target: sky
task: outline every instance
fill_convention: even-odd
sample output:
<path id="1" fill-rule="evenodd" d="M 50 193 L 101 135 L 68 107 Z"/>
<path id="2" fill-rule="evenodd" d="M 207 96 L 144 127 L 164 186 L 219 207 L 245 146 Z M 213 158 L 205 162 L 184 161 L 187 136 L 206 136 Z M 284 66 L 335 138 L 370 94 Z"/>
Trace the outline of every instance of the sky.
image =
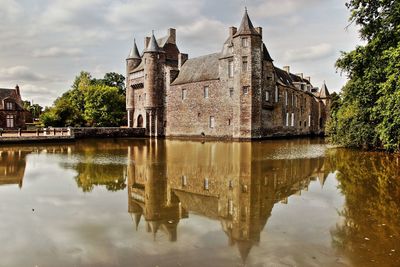
<path id="1" fill-rule="evenodd" d="M 220 51 L 224 42 L 228 36 L 230 26 L 239 26 L 246 5 L 254 27 L 263 27 L 263 39 L 277 67 L 289 65 L 292 73 L 303 73 L 311 78 L 313 85 L 320 87 L 325 80 L 330 91 L 339 92 L 346 81 L 346 76 L 337 71 L 334 65 L 341 51 L 351 51 L 360 41 L 355 25 L 348 26 L 349 11 L 345 7 L 345 0 L 182 0 L 169 1 L 161 0 L 27 0 L 0 0 L 0 88 L 14 88 L 17 83 L 20 87 L 23 99 L 46 106 L 51 105 L 55 99 L 70 88 L 76 76 L 83 70 L 90 72 L 94 78 L 102 78 L 106 72 L 117 72 L 125 75 L 125 61 L 136 37 L 139 50 L 143 49 L 144 37 L 150 35 L 153 29 L 157 38 L 164 36 L 169 28 L 177 28 L 177 43 L 181 53 L 188 53 L 190 58 Z"/>

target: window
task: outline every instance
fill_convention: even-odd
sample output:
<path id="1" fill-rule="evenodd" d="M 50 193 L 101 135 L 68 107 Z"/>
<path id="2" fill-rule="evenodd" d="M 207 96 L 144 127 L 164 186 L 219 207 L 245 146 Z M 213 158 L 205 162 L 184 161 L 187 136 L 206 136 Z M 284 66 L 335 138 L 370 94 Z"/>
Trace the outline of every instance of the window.
<path id="1" fill-rule="evenodd" d="M 14 116 L 12 115 L 7 115 L 6 118 L 6 122 L 7 128 L 14 128 L 15 126 L 14 120 Z"/>
<path id="2" fill-rule="evenodd" d="M 243 89 L 243 94 L 247 95 L 249 92 L 249 86 L 244 86 Z"/>
<path id="3" fill-rule="evenodd" d="M 234 69 L 233 60 L 229 60 L 228 63 L 228 74 L 229 78 L 232 78 L 234 74 Z"/>
<path id="4" fill-rule="evenodd" d="M 285 125 L 288 126 L 289 126 L 289 113 L 286 113 L 286 121 Z"/>
<path id="5" fill-rule="evenodd" d="M 13 103 L 11 102 L 6 102 L 6 109 L 9 110 L 13 110 Z"/>
<path id="6" fill-rule="evenodd" d="M 270 95 L 269 91 L 266 91 L 265 94 L 265 101 L 270 101 Z"/>
<path id="7" fill-rule="evenodd" d="M 231 119 L 228 119 L 228 126 L 232 125 L 231 124 Z"/>
<path id="8" fill-rule="evenodd" d="M 141 95 L 139 95 L 139 101 L 141 101 Z"/>
<path id="9" fill-rule="evenodd" d="M 290 105 L 294 106 L 294 94 L 290 95 L 292 96 L 292 104 Z"/>
<path id="10" fill-rule="evenodd" d="M 285 91 L 285 105 L 288 106 L 288 93 L 289 92 Z"/>
<path id="11" fill-rule="evenodd" d="M 242 72 L 247 72 L 248 70 L 248 60 L 247 56 L 243 56 L 245 57 L 242 57 Z"/>
<path id="12" fill-rule="evenodd" d="M 181 178 L 181 182 L 182 186 L 186 186 L 187 184 L 187 178 L 184 174 Z"/>
<path id="13" fill-rule="evenodd" d="M 232 200 L 228 200 L 228 211 L 229 215 L 233 215 L 234 208 L 233 205 L 233 201 Z"/>
<path id="14" fill-rule="evenodd" d="M 209 190 L 209 180 L 210 179 L 206 178 L 204 180 L 204 190 Z"/>
<path id="15" fill-rule="evenodd" d="M 206 86 L 204 88 L 204 98 L 208 98 L 209 96 L 209 88 L 210 87 Z"/>
<path id="16" fill-rule="evenodd" d="M 210 116 L 209 126 L 210 128 L 214 128 L 215 126 L 215 120 L 214 116 Z"/>
<path id="17" fill-rule="evenodd" d="M 279 90 L 277 84 L 275 87 L 275 102 L 277 103 L 279 100 Z"/>
<path id="18" fill-rule="evenodd" d="M 229 95 L 232 99 L 234 93 L 234 89 L 232 88 L 230 88 L 229 91 Z"/>
<path id="19" fill-rule="evenodd" d="M 230 179 L 228 185 L 229 189 L 233 189 L 233 181 L 231 180 Z"/>
<path id="20" fill-rule="evenodd" d="M 295 126 L 294 121 L 295 121 L 295 117 L 294 113 L 292 113 L 291 120 L 291 126 L 294 127 Z"/>
<path id="21" fill-rule="evenodd" d="M 304 121 L 304 127 L 307 127 L 307 121 Z"/>
<path id="22" fill-rule="evenodd" d="M 308 122 L 309 127 L 311 127 L 311 115 L 309 115 Z"/>
<path id="23" fill-rule="evenodd" d="M 185 100 L 187 96 L 187 90 L 186 89 L 182 89 L 182 96 L 181 94 L 182 100 Z"/>
<path id="24" fill-rule="evenodd" d="M 144 101 L 146 101 L 146 93 L 144 93 Z"/>
<path id="25" fill-rule="evenodd" d="M 249 43 L 248 42 L 248 38 L 242 38 L 242 47 L 248 47 Z"/>

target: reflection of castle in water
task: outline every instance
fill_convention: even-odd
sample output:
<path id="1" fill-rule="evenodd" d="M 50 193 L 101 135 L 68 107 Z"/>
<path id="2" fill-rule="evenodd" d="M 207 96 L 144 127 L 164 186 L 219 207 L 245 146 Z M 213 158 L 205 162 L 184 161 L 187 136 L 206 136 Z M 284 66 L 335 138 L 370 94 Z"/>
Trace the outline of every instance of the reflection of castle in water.
<path id="1" fill-rule="evenodd" d="M 28 152 L 16 149 L 9 149 L 5 150 L 0 150 L 0 185 L 17 185 L 22 189 L 24 175 L 25 171 L 26 161 L 26 155 L 30 153 Z"/>
<path id="2" fill-rule="evenodd" d="M 190 212 L 202 215 L 220 221 L 223 229 L 229 239 L 229 244 L 237 246 L 243 260 L 246 260 L 251 248 L 260 241 L 260 234 L 266 224 L 275 203 L 280 202 L 287 203 L 288 197 L 294 194 L 300 194 L 302 190 L 307 190 L 310 181 L 317 177 L 323 185 L 327 175 L 324 171 L 323 158 L 278 160 L 268 159 L 268 151 L 274 152 L 274 147 L 265 148 L 263 143 L 208 143 L 171 141 L 165 142 L 146 140 L 143 146 L 128 147 L 128 178 L 129 210 L 136 224 L 136 229 L 143 216 L 148 232 L 153 232 L 154 238 L 158 231 L 164 231 L 168 236 L 170 241 L 177 241 L 177 226 L 180 219 L 188 218 Z"/>

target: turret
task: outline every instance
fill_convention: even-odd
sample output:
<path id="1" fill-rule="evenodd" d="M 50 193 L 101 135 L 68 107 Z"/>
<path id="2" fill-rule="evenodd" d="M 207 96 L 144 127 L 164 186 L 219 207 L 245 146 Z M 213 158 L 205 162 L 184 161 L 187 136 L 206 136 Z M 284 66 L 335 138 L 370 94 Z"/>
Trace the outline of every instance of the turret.
<path id="1" fill-rule="evenodd" d="M 127 74 L 131 73 L 141 62 L 142 59 L 141 58 L 136 44 L 136 40 L 134 38 L 134 44 L 126 60 L 127 64 L 126 66 L 127 72 Z"/>
<path id="2" fill-rule="evenodd" d="M 158 46 L 156 39 L 153 33 L 147 47 L 144 52 L 143 58 L 144 62 L 144 72 L 145 78 L 144 83 L 144 87 L 146 90 L 146 95 L 145 108 L 156 108 L 161 106 L 163 102 L 163 75 L 162 64 L 165 59 L 164 51 Z"/>
<path id="3" fill-rule="evenodd" d="M 233 135 L 237 138 L 255 138 L 261 136 L 261 114 L 262 110 L 261 106 L 262 98 L 262 67 L 264 55 L 263 54 L 262 29 L 254 27 L 249 17 L 246 9 L 239 28 L 233 36 L 232 40 L 233 46 L 233 62 L 235 67 L 234 74 L 234 89 L 239 99 L 235 99 L 240 103 L 241 108 L 236 110 L 233 117 L 236 121 Z M 236 31 L 234 29 L 232 33 Z"/>
<path id="4" fill-rule="evenodd" d="M 133 117 L 132 119 L 134 112 L 134 93 L 130 83 L 131 78 L 130 77 L 133 70 L 140 65 L 142 59 L 141 59 L 136 43 L 134 39 L 134 44 L 126 60 L 126 93 L 126 101 L 127 115 L 128 127 L 132 127 L 133 125 Z"/>

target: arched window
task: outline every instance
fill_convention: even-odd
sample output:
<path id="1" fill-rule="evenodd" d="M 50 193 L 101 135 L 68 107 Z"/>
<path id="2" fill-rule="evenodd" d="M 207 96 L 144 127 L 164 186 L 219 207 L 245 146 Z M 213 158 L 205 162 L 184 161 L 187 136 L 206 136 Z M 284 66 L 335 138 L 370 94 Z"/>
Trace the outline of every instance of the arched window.
<path id="1" fill-rule="evenodd" d="M 142 115 L 139 115 L 137 119 L 137 128 L 143 128 L 143 119 Z"/>

